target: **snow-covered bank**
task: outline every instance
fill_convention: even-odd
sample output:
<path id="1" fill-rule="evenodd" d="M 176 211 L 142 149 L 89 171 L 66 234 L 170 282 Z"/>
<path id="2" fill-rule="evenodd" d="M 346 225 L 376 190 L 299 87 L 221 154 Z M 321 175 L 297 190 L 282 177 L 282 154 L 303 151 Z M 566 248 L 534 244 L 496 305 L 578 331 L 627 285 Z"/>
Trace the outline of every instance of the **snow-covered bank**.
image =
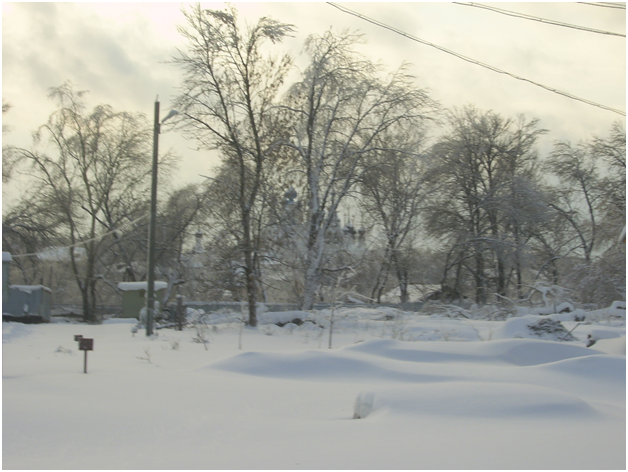
<path id="1" fill-rule="evenodd" d="M 154 339 L 130 332 L 131 324 L 113 320 L 100 326 L 75 324 L 24 325 L 3 322 L 3 468 L 15 469 L 451 469 L 626 469 L 625 355 L 612 354 L 623 340 L 625 354 L 625 327 L 618 323 L 591 325 L 563 322 L 574 337 L 573 341 L 544 340 L 508 326 L 508 321 L 463 320 L 405 314 L 396 319 L 363 309 L 341 311 L 335 325 L 332 350 L 328 349 L 328 332 L 322 318 L 298 325 L 288 322 L 300 317 L 293 313 L 278 326 L 269 322 L 280 315 L 264 314 L 267 320 L 256 329 L 241 329 L 227 316 L 207 326 L 208 345 L 192 341 L 198 334 L 194 327 L 181 332 L 165 329 Z M 88 354 L 88 375 L 83 374 L 83 353 L 77 350 L 74 334 L 94 338 L 94 351 Z M 618 335 L 586 348 L 587 336 L 595 329 Z M 615 346 L 605 349 L 605 342 L 615 342 Z"/>

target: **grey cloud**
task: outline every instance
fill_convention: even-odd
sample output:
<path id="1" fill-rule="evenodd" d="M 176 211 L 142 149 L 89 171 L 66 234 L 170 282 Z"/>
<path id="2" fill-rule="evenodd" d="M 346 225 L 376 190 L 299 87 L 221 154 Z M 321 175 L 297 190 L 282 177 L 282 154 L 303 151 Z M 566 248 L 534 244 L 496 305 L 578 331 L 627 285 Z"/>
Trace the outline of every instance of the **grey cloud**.
<path id="1" fill-rule="evenodd" d="M 165 111 L 180 80 L 180 72 L 175 66 L 166 64 L 182 41 L 173 21 L 159 21 L 150 3 L 123 10 L 133 15 L 118 19 L 110 15 L 102 16 L 86 3 L 15 3 L 14 27 L 3 17 L 3 74 L 5 90 L 18 90 L 34 109 L 45 99 L 44 90 L 70 79 L 82 89 L 90 89 L 89 104 L 108 103 L 120 110 L 143 111 L 150 117 L 155 97 L 158 93 Z M 508 18 L 502 15 L 452 4 L 415 2 L 411 3 L 353 3 L 346 6 L 408 33 L 536 81 L 622 109 L 625 102 L 625 41 L 620 39 L 606 40 L 597 35 Z M 571 131 L 575 137 L 590 131 L 602 134 L 618 116 L 556 95 L 533 86 L 481 68 L 348 15 L 324 3 L 277 3 L 237 4 L 242 18 L 251 23 L 260 15 L 297 25 L 296 37 L 285 41 L 284 46 L 298 56 L 308 33 L 322 33 L 332 25 L 334 30 L 360 29 L 369 43 L 362 50 L 375 59 L 382 59 L 389 68 L 396 68 L 403 60 L 413 64 L 412 71 L 418 78 L 417 85 L 430 90 L 433 97 L 447 107 L 473 103 L 482 109 L 491 109 L 505 116 L 521 113 L 542 119 L 542 126 L 550 129 L 547 139 L 564 139 Z M 591 12 L 597 21 L 589 26 L 620 31 L 625 30 L 625 16 L 584 5 L 549 3 L 520 3 L 506 8 L 578 24 L 586 21 L 581 12 Z M 180 7 L 176 5 L 161 11 L 170 18 Z M 22 104 L 14 102 L 16 115 Z M 296 61 L 302 68 L 305 57 Z"/>

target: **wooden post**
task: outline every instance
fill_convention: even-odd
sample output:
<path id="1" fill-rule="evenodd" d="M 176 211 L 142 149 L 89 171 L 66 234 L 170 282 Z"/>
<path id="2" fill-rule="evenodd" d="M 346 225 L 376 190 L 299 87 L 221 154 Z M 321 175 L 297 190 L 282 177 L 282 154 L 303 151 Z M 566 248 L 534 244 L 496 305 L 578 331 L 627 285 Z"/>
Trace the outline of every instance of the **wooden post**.
<path id="1" fill-rule="evenodd" d="M 85 338 L 81 337 L 77 339 L 76 335 L 75 338 L 79 343 L 79 350 L 83 350 L 84 352 L 84 373 L 87 373 L 87 351 L 92 350 L 93 350 L 93 339 L 91 338 Z"/>

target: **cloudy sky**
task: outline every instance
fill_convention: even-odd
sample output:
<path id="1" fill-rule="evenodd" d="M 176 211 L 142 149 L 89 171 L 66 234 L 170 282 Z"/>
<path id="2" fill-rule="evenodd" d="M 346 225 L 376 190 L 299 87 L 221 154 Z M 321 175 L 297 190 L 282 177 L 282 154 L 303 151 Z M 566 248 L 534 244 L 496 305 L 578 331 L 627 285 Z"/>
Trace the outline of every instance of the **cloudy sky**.
<path id="1" fill-rule="evenodd" d="M 167 62 L 184 45 L 176 27 L 184 23 L 181 8 L 189 8 L 185 3 L 12 3 L 2 2 L 2 97 L 14 107 L 2 119 L 12 130 L 3 136 L 3 144 L 30 145 L 30 132 L 45 122 L 54 107 L 47 97 L 49 88 L 70 80 L 80 89 L 90 90 L 88 105 L 107 103 L 119 110 L 142 112 L 151 118 L 155 99 L 159 95 L 163 117 L 167 112 L 180 80 L 178 69 Z M 626 92 L 626 59 L 625 38 L 531 21 L 461 4 L 433 2 L 379 3 L 353 2 L 342 5 L 411 35 L 497 68 L 570 94 L 625 112 Z M 361 30 L 368 42 L 363 52 L 395 69 L 404 61 L 411 63 L 419 87 L 429 89 L 432 97 L 446 107 L 459 107 L 470 104 L 508 116 L 524 113 L 527 118 L 540 118 L 541 126 L 550 130 L 541 144 L 541 152 L 549 149 L 553 141 L 589 139 L 593 134 L 606 135 L 613 121 L 625 122 L 624 116 L 564 97 L 522 81 L 490 71 L 352 16 L 322 2 L 305 3 L 297 2 L 257 3 L 236 3 L 242 18 L 251 23 L 261 16 L 268 16 L 296 25 L 298 32 L 281 46 L 299 55 L 305 38 L 311 34 L 322 34 L 327 28 Z M 494 7 L 569 24 L 625 34 L 626 9 L 607 8 L 579 3 L 490 3 Z M 182 159 L 176 182 L 200 180 L 199 174 L 208 174 L 217 162 L 212 154 L 198 151 L 174 132 L 161 135 L 160 149 L 172 148 Z M 223 9 L 224 3 L 202 3 L 204 8 Z"/>

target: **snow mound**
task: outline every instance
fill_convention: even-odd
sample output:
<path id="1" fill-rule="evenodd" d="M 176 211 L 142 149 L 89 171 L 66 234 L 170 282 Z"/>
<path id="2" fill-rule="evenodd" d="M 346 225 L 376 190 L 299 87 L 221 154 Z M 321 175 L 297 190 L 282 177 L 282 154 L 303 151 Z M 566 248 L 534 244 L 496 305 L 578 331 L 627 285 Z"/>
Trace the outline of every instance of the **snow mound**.
<path id="1" fill-rule="evenodd" d="M 602 339 L 596 342 L 592 348 L 592 349 L 612 355 L 626 356 L 626 336 L 620 336 L 622 337 L 611 339 Z"/>
<path id="2" fill-rule="evenodd" d="M 452 377 L 408 373 L 380 367 L 374 363 L 350 357 L 346 355 L 316 351 L 307 352 L 286 354 L 282 353 L 267 353 L 251 352 L 240 354 L 224 360 L 219 361 L 201 369 L 214 369 L 255 376 L 312 380 L 335 381 L 339 379 L 346 381 L 366 380 L 371 381 L 385 380 L 403 382 L 431 382 L 448 380 Z"/>
<path id="3" fill-rule="evenodd" d="M 31 335 L 35 331 L 35 327 L 32 325 L 23 324 L 18 322 L 2 322 L 2 343 L 8 343 L 20 338 L 22 338 Z"/>
<path id="4" fill-rule="evenodd" d="M 354 351 L 358 352 L 395 360 L 409 362 L 424 362 L 428 363 L 451 362 L 459 362 L 476 361 L 478 356 L 474 349 L 470 345 L 459 343 L 448 343 L 447 348 L 443 348 L 442 344 L 437 342 L 407 342 L 381 339 L 368 341 L 351 347 L 345 348 L 346 351 Z"/>
<path id="5" fill-rule="evenodd" d="M 549 419 L 559 417 L 577 417 L 601 415 L 598 411 L 582 399 L 550 388 L 532 385 L 506 383 L 478 382 L 448 382 L 401 388 L 361 392 L 356 399 L 354 407 L 354 418 L 364 418 L 373 413 L 384 414 L 458 417 L 477 418 L 486 418 Z"/>
<path id="6" fill-rule="evenodd" d="M 372 340 L 345 349 L 351 351 L 356 351 L 395 360 L 414 362 L 442 363 L 461 362 L 477 362 L 526 366 L 544 364 L 577 357 L 591 356 L 592 351 L 584 347 L 557 342 L 528 339 L 507 339 L 480 343 L 407 342 L 391 340 Z"/>
<path id="7" fill-rule="evenodd" d="M 495 341 L 494 346 L 501 346 L 496 354 L 504 361 L 510 364 L 521 366 L 529 366 L 547 364 L 568 359 L 591 356 L 592 352 L 585 347 L 557 342 L 537 340 L 503 340 L 505 341 Z"/>
<path id="8" fill-rule="evenodd" d="M 598 329 L 594 329 L 590 331 L 589 335 L 593 340 L 597 341 L 605 339 L 610 339 L 622 337 L 622 333 L 612 328 L 600 328 Z"/>
<path id="9" fill-rule="evenodd" d="M 626 361 L 625 357 L 596 354 L 591 356 L 568 359 L 544 365 L 541 368 L 553 373 L 560 373 L 580 377 L 583 382 L 603 382 L 615 384 L 620 387 L 626 384 Z M 591 353 L 595 353 L 594 349 L 590 349 Z"/>
<path id="10" fill-rule="evenodd" d="M 428 342 L 415 343 L 390 340 L 372 340 L 334 352 L 310 351 L 295 353 L 247 352 L 214 363 L 202 369 L 215 369 L 252 376 L 320 381 L 344 380 L 349 381 L 394 381 L 404 383 L 422 383 L 451 381 L 459 377 L 412 372 L 407 368 L 422 363 L 431 364 L 438 363 L 451 365 L 464 363 L 471 364 L 525 366 L 545 365 L 569 359 L 585 357 L 606 357 L 584 347 L 556 342 L 514 339 L 481 343 L 450 343 Z M 397 364 L 388 361 L 402 361 Z"/>

